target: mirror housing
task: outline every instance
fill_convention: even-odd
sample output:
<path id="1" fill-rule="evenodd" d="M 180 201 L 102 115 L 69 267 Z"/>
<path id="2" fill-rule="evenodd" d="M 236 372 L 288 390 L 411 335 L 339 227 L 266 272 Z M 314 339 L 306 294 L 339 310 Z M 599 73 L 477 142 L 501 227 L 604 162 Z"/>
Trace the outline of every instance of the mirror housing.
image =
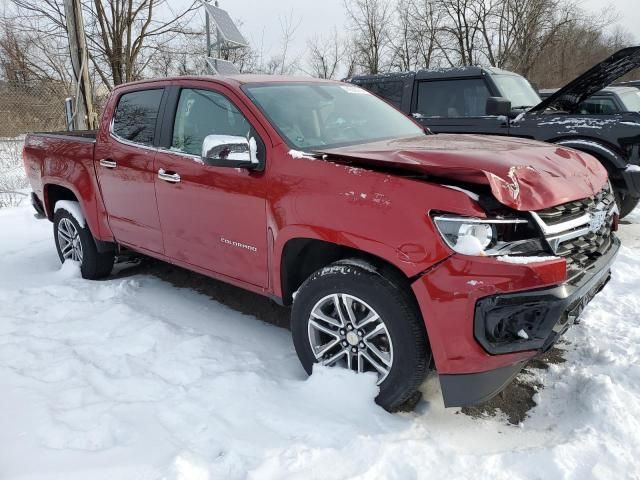
<path id="1" fill-rule="evenodd" d="M 207 165 L 212 166 L 238 168 L 255 169 L 259 168 L 260 163 L 257 157 L 257 145 L 253 136 L 249 139 L 241 136 L 223 135 L 214 135 L 206 135 L 203 142 L 201 156 L 202 161 Z"/>
<path id="2" fill-rule="evenodd" d="M 491 116 L 504 116 L 509 117 L 511 113 L 511 101 L 503 97 L 488 97 L 486 104 L 486 115 Z"/>

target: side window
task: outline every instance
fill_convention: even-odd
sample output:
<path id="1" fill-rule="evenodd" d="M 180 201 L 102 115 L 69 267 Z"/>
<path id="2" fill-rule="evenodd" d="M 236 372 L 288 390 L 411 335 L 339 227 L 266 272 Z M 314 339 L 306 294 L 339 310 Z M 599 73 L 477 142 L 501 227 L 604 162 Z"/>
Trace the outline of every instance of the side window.
<path id="1" fill-rule="evenodd" d="M 123 139 L 144 145 L 153 145 L 156 122 L 163 93 L 163 89 L 155 89 L 153 90 L 146 90 L 127 93 L 121 96 L 114 115 L 113 126 L 113 133 L 117 136 Z"/>
<path id="2" fill-rule="evenodd" d="M 477 117 L 486 115 L 486 102 L 490 94 L 485 81 L 480 78 L 475 79 L 444 80 L 430 81 L 421 81 L 418 85 L 418 95 L 416 112 L 428 117 Z"/>
<path id="3" fill-rule="evenodd" d="M 227 98 L 220 94 L 212 91 L 192 89 L 183 89 L 181 91 L 174 123 L 171 149 L 183 153 L 200 156 L 203 142 L 206 136 L 212 134 L 248 137 L 253 135 L 251 126 L 244 116 Z"/>
<path id="4" fill-rule="evenodd" d="M 401 107 L 403 88 L 403 81 L 383 81 L 378 83 L 363 84 L 362 86 L 378 96 L 384 99 L 398 108 Z"/>
<path id="5" fill-rule="evenodd" d="M 604 114 L 610 114 L 617 113 L 619 110 L 613 100 L 608 98 L 591 98 L 586 100 L 579 105 L 579 112 L 582 114 L 593 114 L 597 115 Z"/>

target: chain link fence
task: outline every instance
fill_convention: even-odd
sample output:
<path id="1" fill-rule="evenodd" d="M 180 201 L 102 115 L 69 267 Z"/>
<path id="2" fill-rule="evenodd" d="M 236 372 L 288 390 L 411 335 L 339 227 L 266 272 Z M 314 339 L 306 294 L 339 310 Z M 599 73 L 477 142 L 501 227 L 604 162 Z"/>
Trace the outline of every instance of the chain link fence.
<path id="1" fill-rule="evenodd" d="M 70 94 L 70 87 L 62 82 L 38 80 L 30 81 L 0 81 L 0 138 L 11 138 L 35 131 L 52 131 L 65 129 L 64 101 Z"/>
<path id="2" fill-rule="evenodd" d="M 28 75 L 23 75 L 19 72 L 13 72 L 13 80 L 9 81 L 0 79 L 0 208 L 19 205 L 28 197 L 28 182 L 24 173 L 21 154 L 25 135 L 32 132 L 46 132 L 66 130 L 65 107 L 65 99 L 74 96 L 75 92 L 69 84 L 52 80 L 27 80 Z M 106 91 L 94 99 L 94 106 L 98 116 L 108 96 Z"/>
<path id="3" fill-rule="evenodd" d="M 65 130 L 64 100 L 70 95 L 70 86 L 63 83 L 49 80 L 20 80 L 19 72 L 15 76 L 17 80 L 0 80 L 0 208 L 20 205 L 28 196 L 28 183 L 23 168 L 21 155 L 25 134 L 31 132 Z"/>

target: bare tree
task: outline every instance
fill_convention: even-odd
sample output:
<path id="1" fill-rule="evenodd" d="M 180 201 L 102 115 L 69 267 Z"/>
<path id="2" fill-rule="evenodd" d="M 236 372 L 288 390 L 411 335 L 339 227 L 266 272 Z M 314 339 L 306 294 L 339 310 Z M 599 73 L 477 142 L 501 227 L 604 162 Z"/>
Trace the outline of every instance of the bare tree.
<path id="1" fill-rule="evenodd" d="M 33 80 L 50 80 L 62 82 L 70 82 L 71 77 L 67 43 L 63 38 L 27 30 L 23 26 L 21 21 L 11 17 L 0 18 L 0 66 L 5 79 L 13 82 Z"/>
<path id="2" fill-rule="evenodd" d="M 392 68 L 404 71 L 429 67 L 440 62 L 443 31 L 443 11 L 440 7 L 438 0 L 399 0 L 396 7 L 395 23 L 392 29 L 393 33 L 392 39 L 393 53 Z"/>
<path id="3" fill-rule="evenodd" d="M 154 49 L 153 41 L 164 36 L 182 33 L 184 27 L 181 22 L 195 7 L 195 2 L 178 14 L 171 12 L 169 17 L 164 19 L 159 15 L 155 15 L 156 11 L 168 5 L 167 0 L 93 0 L 92 7 L 86 9 L 89 18 L 87 22 L 88 28 L 93 29 L 95 35 L 88 36 L 88 40 L 94 49 L 90 56 L 97 71 L 105 84 L 110 86 L 111 81 L 116 85 L 140 78 L 141 72 L 149 61 L 149 55 L 143 55 L 145 47 Z"/>
<path id="4" fill-rule="evenodd" d="M 358 65 L 368 73 L 375 74 L 385 70 L 391 44 L 390 31 L 392 27 L 393 15 L 392 4 L 383 0 L 345 0 L 345 6 L 354 36 L 353 46 Z"/>
<path id="5" fill-rule="evenodd" d="M 335 28 L 330 36 L 315 36 L 308 40 L 307 44 L 308 50 L 308 62 L 310 71 L 308 73 L 315 77 L 327 79 L 332 79 L 337 75 L 339 66 L 345 54 L 344 47 L 340 45 L 340 39 Z"/>
<path id="6" fill-rule="evenodd" d="M 150 62 L 152 56 L 160 45 L 185 32 L 186 26 L 196 5 L 196 1 L 179 12 L 174 12 L 169 0 L 84 0 L 83 5 L 83 12 L 88 33 L 87 37 L 89 54 L 93 67 L 102 81 L 109 89 L 118 84 L 140 78 L 142 72 Z M 66 36 L 63 0 L 40 0 L 36 2 L 29 0 L 10 0 L 17 9 L 17 14 L 30 20 L 30 26 L 40 33 L 44 32 L 58 36 Z"/>
<path id="7" fill-rule="evenodd" d="M 348 78 L 356 75 L 358 67 L 358 55 L 357 51 L 355 47 L 355 42 L 352 38 L 352 40 L 346 42 L 344 49 L 344 64 L 346 71 L 346 77 Z"/>
<path id="8" fill-rule="evenodd" d="M 411 0 L 409 3 L 409 10 L 412 28 L 413 39 L 415 43 L 416 65 L 422 68 L 429 68 L 435 63 L 439 63 L 442 54 L 441 49 L 442 42 L 440 39 L 442 35 L 444 16 L 444 12 L 439 6 L 437 0 Z"/>
<path id="9" fill-rule="evenodd" d="M 295 34 L 301 23 L 301 18 L 295 19 L 291 10 L 288 16 L 279 18 L 281 31 L 280 50 L 281 53 L 271 58 L 267 63 L 266 69 L 268 73 L 276 73 L 280 75 L 291 74 L 297 69 L 298 63 L 298 59 L 290 60 L 289 56 L 291 44 L 295 38 Z"/>
<path id="10" fill-rule="evenodd" d="M 500 67 L 507 67 L 527 76 L 547 46 L 555 42 L 559 33 L 567 25 L 574 21 L 577 7 L 574 3 L 564 0 L 503 0 L 500 10 L 499 22 L 497 28 L 498 41 L 494 54 L 491 45 L 487 43 L 487 49 L 490 53 L 489 58 L 492 65 Z"/>
<path id="11" fill-rule="evenodd" d="M 394 34 L 391 38 L 391 42 L 393 50 L 392 68 L 402 71 L 407 71 L 411 70 L 417 56 L 413 23 L 411 14 L 412 12 L 412 3 L 408 0 L 400 0 L 396 6 L 396 22 L 393 28 Z"/>
<path id="12" fill-rule="evenodd" d="M 482 22 L 486 20 L 491 11 L 492 4 L 486 5 L 484 0 L 440 0 L 439 7 L 447 20 L 440 29 L 449 37 L 450 46 L 446 46 L 442 42 L 440 46 L 448 61 L 451 66 L 464 66 L 475 65 L 479 63 L 479 47 L 478 43 L 480 36 Z"/>
<path id="13" fill-rule="evenodd" d="M 585 71 L 614 52 L 626 46 L 633 44 L 631 36 L 619 27 L 609 34 L 607 27 L 611 23 L 612 16 L 605 14 L 597 16 L 593 15 L 576 15 L 571 21 L 566 23 L 559 29 L 554 38 L 543 46 L 530 68 L 517 70 L 531 80 L 540 87 L 559 87 Z"/>
<path id="14" fill-rule="evenodd" d="M 10 22 L 5 22 L 0 33 L 0 66 L 3 76 L 6 80 L 15 84 L 24 84 L 28 82 L 31 76 L 35 76 L 35 72 L 30 60 L 28 40 L 19 34 Z"/>

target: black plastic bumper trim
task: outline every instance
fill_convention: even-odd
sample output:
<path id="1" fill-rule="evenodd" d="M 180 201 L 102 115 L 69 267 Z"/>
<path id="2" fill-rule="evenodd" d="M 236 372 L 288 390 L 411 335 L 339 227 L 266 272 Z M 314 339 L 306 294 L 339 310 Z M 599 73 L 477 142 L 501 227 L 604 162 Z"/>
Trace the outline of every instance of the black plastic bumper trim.
<path id="1" fill-rule="evenodd" d="M 486 402 L 499 393 L 511 382 L 526 365 L 526 361 L 522 361 L 510 366 L 500 368 L 485 372 L 468 374 L 451 374 L 439 375 L 440 383 L 444 401 L 445 407 L 459 407 L 473 405 Z"/>
<path id="2" fill-rule="evenodd" d="M 476 339 L 489 354 L 501 354 L 530 350 L 547 351 L 571 324 L 576 322 L 581 312 L 589 301 L 606 285 L 610 278 L 610 270 L 620 247 L 620 242 L 614 235 L 608 252 L 581 274 L 570 281 L 555 287 L 509 294 L 501 294 L 483 298 L 477 301 L 474 322 L 474 334 Z M 529 322 L 533 311 L 537 315 L 535 331 L 528 331 L 529 339 L 514 338 L 509 341 L 496 343 L 487 337 L 486 324 L 492 312 L 505 316 L 510 315 L 522 317 L 528 316 Z"/>

